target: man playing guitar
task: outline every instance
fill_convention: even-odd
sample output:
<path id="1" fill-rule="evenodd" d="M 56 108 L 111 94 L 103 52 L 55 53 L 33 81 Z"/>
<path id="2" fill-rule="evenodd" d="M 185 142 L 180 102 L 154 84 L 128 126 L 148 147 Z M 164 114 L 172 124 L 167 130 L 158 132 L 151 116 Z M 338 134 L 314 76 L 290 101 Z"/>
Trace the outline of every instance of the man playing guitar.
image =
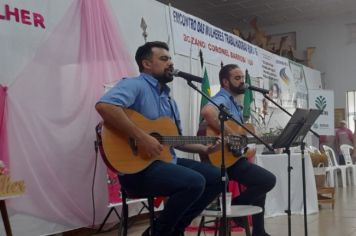
<path id="1" fill-rule="evenodd" d="M 135 58 L 141 73 L 138 77 L 122 80 L 102 97 L 96 105 L 97 111 L 107 123 L 136 140 L 147 155 L 153 158 L 160 155 L 163 147 L 158 140 L 145 132 L 130 120 L 123 110 L 129 108 L 152 120 L 162 117 L 168 117 L 175 121 L 181 131 L 180 115 L 175 101 L 169 97 L 170 88 L 165 84 L 173 80 L 173 65 L 167 44 L 162 42 L 149 42 L 138 48 Z M 155 235 L 161 236 L 178 235 L 184 235 L 184 230 L 198 214 L 220 194 L 222 183 L 220 169 L 212 165 L 177 157 L 172 146 L 170 152 L 173 159 L 171 163 L 160 161 L 154 161 L 147 167 L 138 173 L 119 175 L 119 180 L 124 189 L 129 192 L 153 196 L 166 196 L 170 198 L 160 216 L 155 222 Z M 221 147 L 221 142 L 219 138 L 213 145 L 207 146 L 200 144 L 186 144 L 182 146 L 173 146 L 177 149 L 186 152 L 208 154 L 218 151 Z M 150 235 L 148 228 L 142 235 Z"/>
<path id="2" fill-rule="evenodd" d="M 246 190 L 232 200 L 232 205 L 251 205 L 259 206 L 263 209 L 262 213 L 257 214 L 252 216 L 253 222 L 253 231 L 252 236 L 268 236 L 264 228 L 264 206 L 267 192 L 271 190 L 275 185 L 276 179 L 274 175 L 268 171 L 250 162 L 245 158 L 241 158 L 228 168 L 227 169 L 227 173 L 230 180 L 236 181 L 246 187 Z M 224 66 L 219 73 L 219 78 L 221 87 L 220 91 L 211 99 L 216 103 L 219 104 L 223 103 L 234 117 L 241 122 L 243 122 L 242 115 L 242 108 L 235 102 L 235 98 L 240 94 L 245 94 L 245 89 L 243 88 L 244 82 L 244 75 L 241 69 L 236 65 L 230 64 Z M 210 102 L 202 109 L 201 113 L 208 124 L 217 130 L 220 130 L 219 120 L 216 118 L 218 113 L 217 108 Z M 226 124 L 225 125 L 225 129 L 226 135 L 235 133 L 233 129 Z M 238 218 L 233 218 L 234 222 L 239 225 L 242 225 L 242 220 Z"/>

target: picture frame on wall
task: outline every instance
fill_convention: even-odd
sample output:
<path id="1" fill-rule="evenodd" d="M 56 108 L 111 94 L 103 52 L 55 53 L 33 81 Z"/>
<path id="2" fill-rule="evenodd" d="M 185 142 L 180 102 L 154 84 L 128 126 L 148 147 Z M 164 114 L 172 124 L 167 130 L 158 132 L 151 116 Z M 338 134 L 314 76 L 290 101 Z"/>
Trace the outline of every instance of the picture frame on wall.
<path id="1" fill-rule="evenodd" d="M 288 51 L 290 50 L 289 46 L 291 46 L 296 50 L 297 50 L 296 39 L 296 32 L 290 32 L 286 33 L 271 35 L 267 35 L 273 38 L 267 43 L 270 44 L 275 44 L 277 48 L 278 48 L 282 37 L 286 37 L 287 35 L 286 41 L 283 46 L 283 50 L 287 50 Z"/>

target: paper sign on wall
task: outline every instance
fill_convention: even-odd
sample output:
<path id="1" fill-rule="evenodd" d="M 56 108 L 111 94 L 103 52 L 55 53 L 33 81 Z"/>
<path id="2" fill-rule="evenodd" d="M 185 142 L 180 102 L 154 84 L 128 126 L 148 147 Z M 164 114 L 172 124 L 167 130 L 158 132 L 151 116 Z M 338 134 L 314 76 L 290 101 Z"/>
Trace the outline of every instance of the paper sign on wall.
<path id="1" fill-rule="evenodd" d="M 334 135 L 334 91 L 330 90 L 309 90 L 309 108 L 317 109 L 321 109 L 324 111 L 323 112 L 316 121 L 312 127 L 313 130 L 317 133 L 321 135 Z"/>

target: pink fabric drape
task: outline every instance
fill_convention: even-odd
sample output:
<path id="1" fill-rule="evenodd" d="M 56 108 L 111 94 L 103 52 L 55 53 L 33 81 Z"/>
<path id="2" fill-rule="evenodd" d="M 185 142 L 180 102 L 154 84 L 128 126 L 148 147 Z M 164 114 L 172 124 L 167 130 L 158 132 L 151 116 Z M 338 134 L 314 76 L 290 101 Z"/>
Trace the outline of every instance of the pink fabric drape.
<path id="1" fill-rule="evenodd" d="M 0 160 L 4 162 L 5 168 L 9 169 L 9 157 L 8 150 L 7 131 L 7 117 L 6 100 L 7 92 L 6 94 L 7 87 L 2 87 L 4 86 L 0 85 Z"/>
<path id="2" fill-rule="evenodd" d="M 11 201 L 9 207 L 17 211 L 65 225 L 78 227 L 91 225 L 93 216 L 91 191 L 95 157 L 94 147 L 95 133 L 94 128 L 100 119 L 94 108 L 95 104 L 104 92 L 102 84 L 137 74 L 133 61 L 128 53 L 116 19 L 107 0 L 78 0 L 73 3 L 59 24 L 39 49 L 34 57 L 21 73 L 9 87 L 7 104 L 8 110 L 8 129 L 9 151 L 11 159 L 11 173 L 13 179 L 25 179 L 27 193 L 19 198 Z M 99 156 L 95 185 L 96 224 L 101 222 L 107 212 L 108 198 L 106 168 Z"/>

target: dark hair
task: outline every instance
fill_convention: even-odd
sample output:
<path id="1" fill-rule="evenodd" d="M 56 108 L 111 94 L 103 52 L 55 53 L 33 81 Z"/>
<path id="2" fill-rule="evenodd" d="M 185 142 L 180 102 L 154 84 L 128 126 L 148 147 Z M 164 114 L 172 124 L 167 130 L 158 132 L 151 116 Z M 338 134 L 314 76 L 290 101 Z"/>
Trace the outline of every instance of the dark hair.
<path id="1" fill-rule="evenodd" d="M 155 42 L 148 42 L 138 48 L 136 52 L 135 58 L 137 65 L 138 63 L 139 71 L 142 72 L 143 70 L 142 60 L 151 60 L 153 55 L 152 48 L 155 47 L 166 49 L 168 52 L 169 50 L 169 48 L 167 44 L 163 42 L 157 41 L 153 41 Z"/>
<path id="2" fill-rule="evenodd" d="M 220 71 L 219 74 L 219 79 L 221 87 L 225 87 L 223 85 L 223 79 L 225 79 L 229 80 L 230 78 L 230 71 L 236 68 L 240 68 L 235 64 L 228 64 L 224 66 L 223 66 Z"/>

